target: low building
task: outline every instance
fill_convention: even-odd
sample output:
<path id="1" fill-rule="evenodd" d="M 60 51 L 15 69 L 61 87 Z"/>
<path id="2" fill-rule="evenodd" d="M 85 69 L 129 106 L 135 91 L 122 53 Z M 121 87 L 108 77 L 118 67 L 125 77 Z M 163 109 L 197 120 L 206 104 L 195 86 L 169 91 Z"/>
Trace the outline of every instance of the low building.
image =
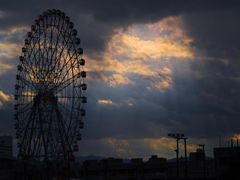
<path id="1" fill-rule="evenodd" d="M 116 159 L 112 158 L 104 159 L 98 162 L 92 160 L 83 162 L 83 166 L 79 167 L 79 170 L 80 178 L 85 179 L 93 180 L 102 179 L 109 179 L 122 180 L 133 179 L 150 180 L 159 179 L 159 180 L 163 179 L 163 180 L 167 179 L 167 172 L 165 166 L 166 162 L 166 158 L 160 158 L 155 155 L 152 155 L 147 162 L 143 162 L 142 158 L 134 158 L 130 160 L 130 163 L 123 163 L 122 159 Z"/>
<path id="2" fill-rule="evenodd" d="M 178 170 L 177 166 L 177 162 L 168 162 L 167 161 L 166 166 L 168 173 L 168 179 L 177 179 L 177 173 L 179 172 L 179 178 L 182 179 L 193 179 L 191 180 L 198 179 L 204 179 L 204 155 L 202 150 L 200 149 L 199 149 L 195 152 L 190 152 L 189 155 L 189 159 L 186 165 L 185 158 L 181 157 L 179 160 L 179 170 Z M 205 159 L 205 175 L 206 179 L 216 179 L 215 166 L 215 160 L 213 159 Z"/>
<path id="3" fill-rule="evenodd" d="M 12 141 L 12 137 L 10 136 L 0 136 L 0 180 L 7 180 L 12 178 L 12 166 L 15 159 L 12 155 L 13 155 Z"/>
<path id="4" fill-rule="evenodd" d="M 0 156 L 8 156 L 12 157 L 13 150 L 12 145 L 12 137 L 10 136 L 0 136 Z"/>
<path id="5" fill-rule="evenodd" d="M 189 155 L 189 159 L 190 161 L 203 160 L 204 156 L 203 151 L 202 149 L 197 149 L 196 152 L 190 152 Z"/>
<path id="6" fill-rule="evenodd" d="M 189 179 L 204 179 L 204 163 L 203 158 L 202 160 L 198 160 L 190 161 L 188 163 L 188 175 Z M 205 162 L 205 177 L 210 180 L 211 179 L 216 179 L 215 164 L 215 160 L 213 159 L 206 159 Z"/>
<path id="7" fill-rule="evenodd" d="M 240 168 L 240 147 L 236 146 L 238 147 L 228 147 L 214 148 L 214 154 L 216 166 L 216 174 L 218 179 L 232 179 L 235 177 L 239 177 L 238 172 Z"/>

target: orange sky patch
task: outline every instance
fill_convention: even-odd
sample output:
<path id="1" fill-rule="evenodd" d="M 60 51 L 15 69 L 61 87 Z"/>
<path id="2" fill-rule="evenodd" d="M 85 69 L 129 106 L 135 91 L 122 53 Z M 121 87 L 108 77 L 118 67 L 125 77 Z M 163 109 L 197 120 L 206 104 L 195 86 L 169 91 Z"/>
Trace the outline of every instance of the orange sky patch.
<path id="1" fill-rule="evenodd" d="M 160 149 L 164 147 L 170 148 L 174 150 L 175 149 L 177 148 L 177 144 L 175 139 L 171 138 L 161 137 L 163 138 L 153 139 L 144 139 L 144 141 L 148 142 L 151 146 L 152 147 L 155 149 Z M 196 145 L 187 145 L 187 150 L 195 150 L 199 147 Z M 184 149 L 184 144 L 183 140 L 179 140 L 179 147 L 180 149 Z"/>
<path id="2" fill-rule="evenodd" d="M 233 134 L 235 135 L 231 138 L 234 139 L 240 139 L 240 134 Z"/>
<path id="3" fill-rule="evenodd" d="M 113 102 L 112 101 L 108 99 L 109 100 L 98 100 L 98 104 L 113 104 Z"/>
<path id="4" fill-rule="evenodd" d="M 103 141 L 110 145 L 109 147 L 109 151 L 118 155 L 118 157 L 132 157 L 130 158 L 137 157 L 143 157 L 142 154 L 146 154 L 147 153 L 146 157 L 143 158 L 147 159 L 151 154 L 155 154 L 160 156 L 164 156 L 162 155 L 165 154 L 164 157 L 168 158 L 172 158 L 176 156 L 174 151 L 177 147 L 176 146 L 176 140 L 172 138 L 164 137 L 161 138 L 152 139 L 150 138 L 130 139 L 125 139 L 111 138 L 103 139 Z M 194 151 L 200 147 L 196 145 L 187 145 L 187 147 L 188 153 Z M 184 142 L 183 140 L 179 140 L 179 150 L 184 153 Z"/>

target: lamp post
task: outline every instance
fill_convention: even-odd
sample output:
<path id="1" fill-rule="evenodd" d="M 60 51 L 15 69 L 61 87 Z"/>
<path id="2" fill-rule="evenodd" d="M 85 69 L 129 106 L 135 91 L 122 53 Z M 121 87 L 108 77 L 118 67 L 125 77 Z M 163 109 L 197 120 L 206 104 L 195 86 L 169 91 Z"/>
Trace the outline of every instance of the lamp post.
<path id="1" fill-rule="evenodd" d="M 173 134 L 169 133 L 168 136 L 176 139 L 177 143 L 177 150 L 175 150 L 176 154 L 177 162 L 177 179 L 179 180 L 179 141 L 180 139 L 184 139 L 185 153 L 185 160 L 186 176 L 186 180 L 188 176 L 187 175 L 187 158 L 186 143 L 186 139 L 188 139 L 184 137 L 184 134 L 181 134 L 177 133 L 179 134 L 171 133 Z"/>
<path id="2" fill-rule="evenodd" d="M 203 165 L 204 175 L 204 179 L 206 179 L 206 167 L 205 154 L 205 144 L 199 144 L 200 148 L 201 146 L 203 150 Z"/>

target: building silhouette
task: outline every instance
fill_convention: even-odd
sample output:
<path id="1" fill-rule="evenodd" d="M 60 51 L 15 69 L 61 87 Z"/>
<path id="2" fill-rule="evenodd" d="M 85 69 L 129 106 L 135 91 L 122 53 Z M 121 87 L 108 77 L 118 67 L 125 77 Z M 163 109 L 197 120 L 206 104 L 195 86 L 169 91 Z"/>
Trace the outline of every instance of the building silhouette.
<path id="1" fill-rule="evenodd" d="M 216 175 L 217 179 L 229 179 L 233 180 L 236 179 L 240 179 L 239 171 L 240 167 L 240 148 L 238 145 L 238 139 L 237 142 L 237 146 L 233 146 L 233 141 L 232 139 L 231 147 L 228 147 L 214 148 L 214 154 L 216 166 Z"/>
<path id="2" fill-rule="evenodd" d="M 177 165 L 176 161 L 167 161 L 166 158 L 160 157 L 153 155 L 146 161 L 141 158 L 133 158 L 126 162 L 118 158 L 108 158 L 100 160 L 87 160 L 77 166 L 77 169 L 80 179 L 89 180 L 96 180 L 100 179 L 113 180 L 152 180 L 156 180 L 177 179 Z M 238 172 L 240 168 L 240 148 L 238 145 L 234 147 L 232 142 L 230 147 L 224 147 L 214 148 L 214 158 L 209 158 L 205 159 L 205 172 L 204 169 L 204 156 L 202 149 L 197 149 L 196 152 L 190 152 L 187 164 L 187 177 L 186 174 L 185 158 L 179 158 L 179 179 L 199 180 L 204 178 L 209 180 L 240 179 Z M 0 180 L 8 180 L 12 178 L 14 163 L 17 159 L 12 156 L 12 136 L 0 136 Z"/>
<path id="3" fill-rule="evenodd" d="M 15 160 L 16 159 L 12 156 L 13 154 L 12 137 L 10 136 L 0 136 L 0 180 L 10 180 L 12 177 L 12 171 L 13 163 Z"/>
<path id="4" fill-rule="evenodd" d="M 118 180 L 123 179 L 140 179 L 138 180 L 145 179 L 166 179 L 167 177 L 167 170 L 165 166 L 166 164 L 166 159 L 161 157 L 157 157 L 156 155 L 152 155 L 147 162 L 144 162 L 142 158 L 134 158 L 130 160 L 130 163 L 123 163 L 123 159 L 116 159 L 112 158 L 104 159 L 100 161 L 94 160 L 88 160 L 84 162 L 82 166 L 80 166 L 78 170 L 79 170 L 80 178 L 85 179 L 93 180 L 102 179 L 114 179 Z"/>

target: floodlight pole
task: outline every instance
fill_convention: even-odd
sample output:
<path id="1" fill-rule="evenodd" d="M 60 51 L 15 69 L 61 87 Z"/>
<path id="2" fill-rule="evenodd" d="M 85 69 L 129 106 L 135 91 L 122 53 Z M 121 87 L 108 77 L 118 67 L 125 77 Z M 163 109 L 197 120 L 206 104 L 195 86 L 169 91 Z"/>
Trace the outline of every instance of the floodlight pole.
<path id="1" fill-rule="evenodd" d="M 178 148 L 178 143 L 177 144 L 177 150 L 173 150 L 177 153 L 176 154 L 177 159 L 176 157 L 177 161 L 177 180 L 179 180 L 179 156 L 178 151 L 179 153 Z M 178 142 L 178 139 L 177 141 Z"/>
<path id="2" fill-rule="evenodd" d="M 179 141 L 180 139 L 184 139 L 185 153 L 185 161 L 186 175 L 186 179 L 188 179 L 187 164 L 187 156 L 186 143 L 186 139 L 188 138 L 184 138 L 184 134 L 178 134 L 180 133 L 176 134 L 173 134 L 175 133 L 171 134 L 169 132 L 168 136 L 176 139 L 177 143 L 177 150 L 175 150 L 176 154 L 177 162 L 177 179 L 179 180 Z"/>
<path id="3" fill-rule="evenodd" d="M 200 148 L 201 146 L 203 150 L 203 162 L 204 164 L 203 163 L 204 173 L 204 179 L 206 179 L 206 167 L 205 154 L 205 144 L 199 144 Z"/>
<path id="4" fill-rule="evenodd" d="M 177 179 L 179 180 L 179 144 L 178 141 L 179 143 L 179 138 L 177 136 Z"/>
<path id="5" fill-rule="evenodd" d="M 187 180 L 188 178 L 188 171 L 187 158 L 187 153 L 186 142 L 187 138 L 183 138 L 184 140 L 185 154 L 185 174 Z"/>

